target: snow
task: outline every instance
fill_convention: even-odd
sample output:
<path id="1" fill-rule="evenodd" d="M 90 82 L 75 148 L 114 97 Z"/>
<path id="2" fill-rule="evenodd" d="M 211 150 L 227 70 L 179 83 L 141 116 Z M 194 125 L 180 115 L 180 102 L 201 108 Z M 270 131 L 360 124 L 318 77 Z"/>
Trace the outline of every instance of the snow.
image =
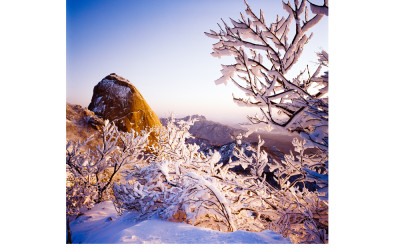
<path id="1" fill-rule="evenodd" d="M 168 165 L 169 163 L 168 161 L 164 161 L 160 164 L 158 164 L 158 166 L 160 170 L 165 177 L 168 182 L 170 182 L 169 173 Z"/>
<path id="2" fill-rule="evenodd" d="M 128 243 L 143 244 L 147 243 L 156 244 L 162 243 L 173 244 L 262 244 L 290 244 L 290 240 L 283 238 L 280 234 L 267 230 L 260 232 L 248 232 L 239 230 L 231 233 L 216 231 L 210 229 L 192 226 L 185 223 L 178 223 L 166 221 L 156 217 L 142 221 L 138 220 L 138 214 L 134 212 L 125 212 L 122 216 L 118 216 L 111 201 L 106 201 L 96 205 L 75 220 L 70 222 L 71 237 L 74 244 L 83 243 Z"/>
<path id="3" fill-rule="evenodd" d="M 320 6 L 310 3 L 311 10 L 314 14 L 318 15 L 316 14 L 320 14 L 323 15 L 321 14 L 328 16 L 329 12 L 328 14 L 328 7 L 324 6 Z"/>
<path id="4" fill-rule="evenodd" d="M 124 100 L 128 99 L 132 92 L 130 88 L 125 86 L 120 85 L 115 83 L 115 80 L 104 79 L 99 83 L 99 87 L 104 90 L 105 90 L 118 99 L 119 99 L 124 102 Z M 100 96 L 95 100 L 94 105 L 95 106 L 93 110 L 96 113 L 103 113 L 105 110 L 105 101 L 102 97 L 104 96 Z"/>

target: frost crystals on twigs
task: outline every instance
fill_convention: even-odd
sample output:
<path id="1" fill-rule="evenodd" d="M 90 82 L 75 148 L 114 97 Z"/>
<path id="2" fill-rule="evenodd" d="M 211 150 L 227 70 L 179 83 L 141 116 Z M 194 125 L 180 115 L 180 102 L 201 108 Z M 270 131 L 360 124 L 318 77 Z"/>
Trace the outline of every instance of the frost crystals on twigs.
<path id="1" fill-rule="evenodd" d="M 245 1 L 247 18 L 241 13 L 241 19 L 236 20 L 230 19 L 232 26 L 223 21 L 219 32 L 211 31 L 205 35 L 219 40 L 213 46 L 212 55 L 217 57 L 230 56 L 234 57 L 235 63 L 230 65 L 222 65 L 222 76 L 214 82 L 218 84 L 231 82 L 241 90 L 247 98 L 233 97 L 234 101 L 240 105 L 259 108 L 261 116 L 250 116 L 249 120 L 254 124 L 264 124 L 271 127 L 280 127 L 299 134 L 307 140 L 308 145 L 317 147 L 324 151 L 328 149 L 328 75 L 327 71 L 321 74 L 321 69 L 328 67 L 328 54 L 325 50 L 318 53 L 319 61 L 319 66 L 314 73 L 309 72 L 308 65 L 295 79 L 288 79 L 288 72 L 298 61 L 302 54 L 304 47 L 312 37 L 312 33 L 308 32 L 328 13 L 328 0 L 322 7 L 309 3 L 313 15 L 309 12 L 306 0 L 294 1 L 294 4 L 283 2 L 283 8 L 288 13 L 286 17 L 276 17 L 276 21 L 267 26 L 262 10 L 258 16 Z"/>

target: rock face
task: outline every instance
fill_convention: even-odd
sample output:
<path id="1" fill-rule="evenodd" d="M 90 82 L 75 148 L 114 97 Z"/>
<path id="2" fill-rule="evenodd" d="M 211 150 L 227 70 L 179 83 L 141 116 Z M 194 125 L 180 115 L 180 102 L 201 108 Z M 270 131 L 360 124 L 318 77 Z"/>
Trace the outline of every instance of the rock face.
<path id="1" fill-rule="evenodd" d="M 135 87 L 126 79 L 113 73 L 104 78 L 94 87 L 92 99 L 89 105 L 88 109 L 92 111 L 98 116 L 103 119 L 107 119 L 115 123 L 119 130 L 126 132 L 132 129 L 138 132 L 142 130 L 159 126 L 162 126 L 160 120 L 147 103 L 136 87 Z"/>
<path id="2" fill-rule="evenodd" d="M 100 132 L 99 134 L 100 128 L 104 123 L 102 119 L 98 117 L 91 111 L 78 105 L 67 103 L 66 108 L 66 140 L 77 141 L 85 141 L 89 136 L 94 136 L 93 140 L 88 143 L 88 146 L 93 148 L 101 142 Z"/>

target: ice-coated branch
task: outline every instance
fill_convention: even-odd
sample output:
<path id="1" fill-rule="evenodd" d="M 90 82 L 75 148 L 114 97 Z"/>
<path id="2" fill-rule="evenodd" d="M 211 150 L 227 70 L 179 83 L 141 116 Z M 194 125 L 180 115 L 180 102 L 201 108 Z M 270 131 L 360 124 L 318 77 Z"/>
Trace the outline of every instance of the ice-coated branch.
<path id="1" fill-rule="evenodd" d="M 311 11 L 315 14 L 322 14 L 328 16 L 328 0 L 324 0 L 324 5 L 322 6 L 317 5 L 312 3 L 308 1 L 310 5 L 311 9 Z"/>
<path id="2" fill-rule="evenodd" d="M 240 89 L 247 98 L 233 97 L 234 101 L 242 106 L 258 107 L 263 117 L 250 116 L 249 120 L 256 124 L 262 123 L 275 127 L 280 127 L 303 135 L 311 144 L 324 150 L 327 150 L 327 131 L 319 130 L 318 134 L 315 129 L 327 123 L 328 83 L 328 72 L 321 69 L 328 67 L 328 52 L 322 51 L 317 53 L 319 66 L 313 74 L 308 71 L 308 77 L 304 74 L 306 70 L 301 71 L 296 78 L 290 80 L 287 76 L 288 71 L 297 63 L 302 55 L 303 49 L 312 37 L 312 33 L 308 33 L 327 13 L 328 4 L 326 0 L 323 6 L 317 6 L 304 0 L 294 1 L 294 3 L 284 1 L 282 6 L 287 13 L 285 17 L 276 16 L 276 21 L 267 26 L 264 15 L 261 9 L 258 16 L 245 0 L 245 12 L 247 17 L 241 13 L 241 19 L 237 20 L 230 18 L 231 27 L 224 20 L 219 32 L 211 30 L 206 35 L 219 41 L 213 45 L 212 55 L 217 57 L 228 56 L 233 56 L 235 63 L 230 65 L 223 65 L 221 70 L 222 76 L 215 82 L 218 84 L 231 82 Z M 289 31 L 293 21 L 295 29 L 291 34 Z M 323 109 L 323 113 L 315 112 Z M 311 13 L 307 10 L 311 9 Z"/>

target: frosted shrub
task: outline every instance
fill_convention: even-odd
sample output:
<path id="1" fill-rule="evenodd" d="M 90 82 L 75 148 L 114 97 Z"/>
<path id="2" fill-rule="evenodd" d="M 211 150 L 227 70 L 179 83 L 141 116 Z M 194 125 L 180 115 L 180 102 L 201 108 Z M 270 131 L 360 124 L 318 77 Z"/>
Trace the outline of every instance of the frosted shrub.
<path id="1" fill-rule="evenodd" d="M 211 152 L 207 156 L 197 151 L 199 146 L 182 143 L 182 138 L 189 138 L 188 128 L 192 121 L 175 123 L 173 117 L 160 134 L 164 140 L 160 140 L 158 144 L 162 153 L 158 155 L 152 163 L 144 167 L 124 171 L 124 177 L 122 183 L 114 185 L 113 189 L 118 210 L 133 210 L 138 211 L 144 219 L 156 214 L 162 218 L 177 221 L 183 221 L 195 225 L 222 231 L 233 231 L 237 230 L 260 231 L 267 229 L 277 231 L 286 237 L 290 237 L 293 242 L 310 242 L 319 243 L 327 241 L 327 203 L 319 198 L 324 194 L 317 191 L 311 192 L 303 185 L 301 189 L 295 184 L 307 181 L 314 182 L 319 178 L 319 184 L 321 189 L 327 185 L 326 175 L 311 170 L 315 165 L 315 159 L 308 155 L 304 154 L 305 145 L 304 141 L 294 140 L 295 154 L 287 155 L 284 161 L 268 165 L 268 154 L 260 148 L 264 142 L 260 140 L 256 148 L 247 147 L 254 154 L 247 156 L 239 146 L 234 154 L 240 160 L 223 165 L 218 163 L 222 156 L 217 152 Z M 228 169 L 237 165 L 250 168 L 252 176 L 241 176 Z M 279 186 L 272 185 L 266 181 L 264 173 L 269 168 Z M 289 181 L 293 176 L 298 176 L 293 182 Z"/>
<path id="2" fill-rule="evenodd" d="M 240 159 L 230 165 L 240 165 L 252 168 L 251 172 L 254 178 L 254 184 L 246 187 L 262 199 L 259 200 L 265 205 L 256 207 L 252 204 L 248 204 L 248 208 L 252 207 L 255 212 L 259 214 L 258 218 L 261 219 L 257 222 L 262 227 L 276 231 L 280 233 L 285 237 L 290 237 L 292 242 L 299 243 L 327 243 L 328 239 L 327 235 L 328 227 L 328 210 L 327 195 L 328 181 L 327 168 L 322 169 L 318 167 L 327 165 L 324 158 L 303 153 L 307 148 L 305 141 L 294 138 L 293 142 L 295 153 L 291 152 L 290 155 L 285 155 L 282 161 L 274 161 L 274 163 L 267 165 L 267 153 L 259 148 L 265 142 L 260 139 L 256 149 L 248 148 L 254 153 L 249 157 L 242 153 L 243 149 L 237 148 L 234 155 Z M 266 180 L 264 173 L 267 171 L 273 173 L 273 182 Z M 315 191 L 310 191 L 307 187 L 307 183 L 316 183 Z M 318 172 L 314 171 L 318 168 Z"/>
<path id="3" fill-rule="evenodd" d="M 83 142 L 79 142 L 68 141 L 66 145 L 67 197 L 67 214 L 77 214 L 82 207 L 91 208 L 94 204 L 106 199 L 110 198 L 111 185 L 120 170 L 127 167 L 130 167 L 144 160 L 144 150 L 148 143 L 148 137 L 149 133 L 144 132 L 140 134 L 134 132 L 130 133 L 122 132 L 118 131 L 115 125 L 106 121 L 104 125 L 101 129 L 102 143 L 96 146 L 95 150 L 90 149 L 84 149 L 92 138 L 89 138 Z"/>
<path id="4" fill-rule="evenodd" d="M 266 152 L 261 150 L 261 146 L 265 143 L 262 141 L 259 135 L 258 139 L 258 143 L 257 148 L 255 148 L 251 146 L 247 146 L 246 148 L 242 147 L 236 147 L 234 151 L 233 150 L 233 155 L 237 157 L 240 161 L 232 163 L 232 165 L 240 165 L 243 169 L 247 169 L 251 164 L 250 173 L 254 176 L 262 177 L 262 175 L 267 165 L 268 161 L 268 156 Z M 253 153 L 249 156 L 246 156 L 245 149 Z M 237 143 L 239 146 L 241 142 L 241 137 Z"/>
<path id="5" fill-rule="evenodd" d="M 191 162 L 194 156 L 199 156 L 198 150 L 199 148 L 197 145 L 193 144 L 190 145 L 186 144 L 186 140 L 193 137 L 189 132 L 189 128 L 198 120 L 194 119 L 191 119 L 187 121 L 182 120 L 176 121 L 173 113 L 168 120 L 166 126 L 159 128 L 159 131 L 157 131 L 158 137 L 158 145 L 156 145 L 154 151 L 157 152 L 157 157 L 156 161 L 160 162 L 164 160 L 173 160 L 181 162 L 184 161 Z"/>
<path id="6" fill-rule="evenodd" d="M 226 173 L 228 169 L 221 169 L 222 164 L 217 164 L 221 157 L 218 152 L 213 152 L 208 156 L 198 152 L 199 146 L 185 143 L 185 139 L 190 138 L 189 127 L 193 124 L 194 120 L 176 122 L 172 116 L 167 125 L 158 132 L 159 136 L 157 156 L 153 163 L 145 167 L 133 170 L 125 171 L 124 184 L 116 184 L 113 189 L 117 204 L 124 209 L 139 211 L 145 217 L 158 213 L 162 218 L 169 219 L 182 215 L 180 219 L 192 224 L 204 226 L 223 231 L 232 231 L 236 230 L 228 201 L 227 193 L 222 189 L 227 187 L 220 182 L 218 174 Z"/>

